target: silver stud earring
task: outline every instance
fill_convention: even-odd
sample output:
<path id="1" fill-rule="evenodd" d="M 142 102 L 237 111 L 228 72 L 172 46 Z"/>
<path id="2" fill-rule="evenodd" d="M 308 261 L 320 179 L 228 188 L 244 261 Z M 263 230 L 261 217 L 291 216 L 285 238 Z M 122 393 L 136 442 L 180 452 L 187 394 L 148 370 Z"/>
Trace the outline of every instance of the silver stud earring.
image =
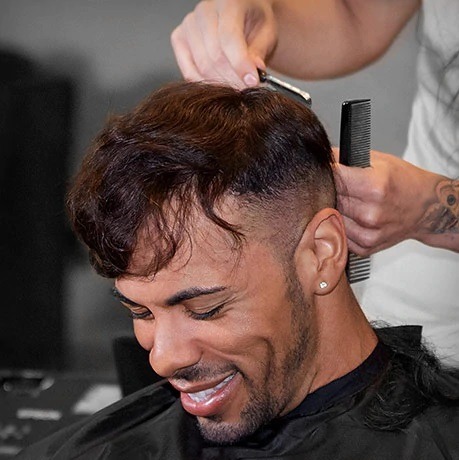
<path id="1" fill-rule="evenodd" d="M 319 287 L 322 289 L 326 288 L 327 286 L 328 288 L 328 283 L 324 281 L 322 281 L 321 283 L 320 281 Z"/>

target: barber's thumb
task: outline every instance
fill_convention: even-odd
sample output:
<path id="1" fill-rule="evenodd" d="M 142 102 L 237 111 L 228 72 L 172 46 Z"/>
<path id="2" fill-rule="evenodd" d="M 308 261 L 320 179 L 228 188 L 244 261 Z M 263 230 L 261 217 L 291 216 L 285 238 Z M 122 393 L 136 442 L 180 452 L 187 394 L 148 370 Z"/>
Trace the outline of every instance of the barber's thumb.
<path id="1" fill-rule="evenodd" d="M 253 57 L 251 55 L 251 63 L 250 68 L 246 69 L 243 74 L 242 78 L 247 87 L 252 87 L 257 86 L 260 82 L 258 71 L 258 69 L 265 70 L 266 66 L 263 60 L 257 56 Z"/>

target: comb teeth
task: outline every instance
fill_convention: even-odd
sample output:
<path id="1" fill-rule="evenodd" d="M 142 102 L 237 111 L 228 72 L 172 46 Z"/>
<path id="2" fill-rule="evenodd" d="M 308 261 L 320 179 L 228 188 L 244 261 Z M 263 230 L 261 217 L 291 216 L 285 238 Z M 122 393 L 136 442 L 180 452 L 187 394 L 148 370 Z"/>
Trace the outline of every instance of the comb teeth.
<path id="1" fill-rule="evenodd" d="M 341 120 L 340 147 L 340 163 L 349 166 L 362 167 L 366 167 L 370 166 L 371 126 L 371 101 L 367 99 L 345 101 L 342 105 Z M 370 257 L 361 257 L 353 253 L 349 253 L 346 271 L 348 279 L 351 284 L 368 279 L 370 275 Z"/>
<path id="2" fill-rule="evenodd" d="M 353 253 L 349 253 L 348 261 L 346 267 L 346 273 L 350 283 L 354 283 L 368 279 L 370 275 L 371 263 L 370 257 L 362 257 L 357 255 Z"/>

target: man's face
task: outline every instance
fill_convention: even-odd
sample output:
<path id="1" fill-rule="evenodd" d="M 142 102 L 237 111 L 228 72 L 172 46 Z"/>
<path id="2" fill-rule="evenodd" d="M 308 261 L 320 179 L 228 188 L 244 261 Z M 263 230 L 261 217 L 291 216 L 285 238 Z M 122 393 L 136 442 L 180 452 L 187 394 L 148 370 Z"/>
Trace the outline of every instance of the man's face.
<path id="1" fill-rule="evenodd" d="M 157 373 L 167 378 L 180 393 L 182 407 L 197 418 L 202 435 L 208 440 L 219 443 L 230 443 L 250 434 L 265 423 L 280 415 L 287 413 L 299 404 L 309 391 L 312 379 L 316 371 L 314 357 L 316 334 L 313 309 L 310 305 L 311 294 L 305 293 L 297 280 L 293 266 L 288 268 L 273 256 L 272 250 L 267 244 L 249 237 L 241 252 L 232 249 L 227 235 L 207 220 L 201 219 L 194 227 L 200 230 L 192 236 L 193 244 L 178 255 L 171 265 L 161 271 L 152 279 L 133 277 L 121 277 L 116 282 L 116 288 L 134 317 L 134 332 L 140 344 L 150 351 L 150 364 Z M 134 265 L 150 260 L 147 242 L 134 258 Z"/>

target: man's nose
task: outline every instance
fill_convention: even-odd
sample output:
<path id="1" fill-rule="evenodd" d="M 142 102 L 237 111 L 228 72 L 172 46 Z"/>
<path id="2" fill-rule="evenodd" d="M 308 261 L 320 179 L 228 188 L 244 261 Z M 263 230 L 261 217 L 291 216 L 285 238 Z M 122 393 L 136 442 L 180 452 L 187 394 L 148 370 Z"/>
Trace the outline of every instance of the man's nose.
<path id="1" fill-rule="evenodd" d="M 201 353 L 200 348 L 197 344 L 192 330 L 175 322 L 170 318 L 155 319 L 154 333 L 151 350 L 149 356 L 150 364 L 156 373 L 163 377 L 170 377 L 178 370 L 186 368 L 195 364 L 200 361 Z"/>

